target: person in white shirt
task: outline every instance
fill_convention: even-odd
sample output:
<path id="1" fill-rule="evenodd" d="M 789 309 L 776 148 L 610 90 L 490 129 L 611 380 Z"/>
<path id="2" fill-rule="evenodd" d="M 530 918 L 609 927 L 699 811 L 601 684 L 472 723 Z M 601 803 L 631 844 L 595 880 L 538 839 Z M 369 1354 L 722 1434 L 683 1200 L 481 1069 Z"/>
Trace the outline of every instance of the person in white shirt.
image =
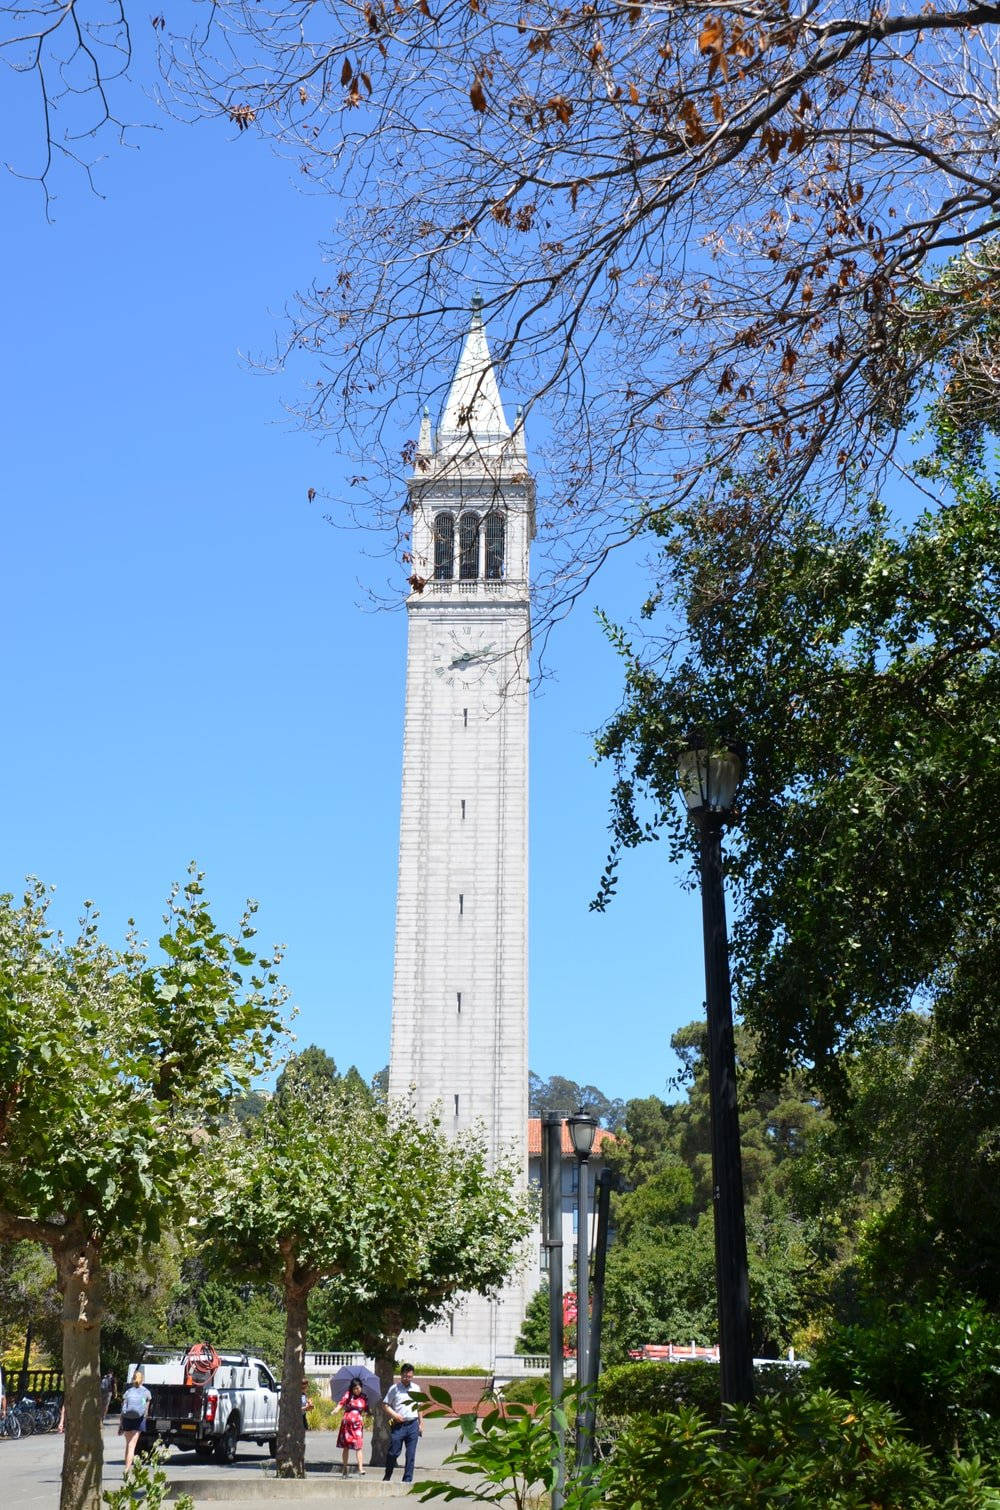
<path id="1" fill-rule="evenodd" d="M 396 1466 L 401 1448 L 405 1450 L 403 1482 L 408 1483 L 413 1481 L 417 1441 L 422 1432 L 422 1428 L 416 1403 L 411 1397 L 414 1386 L 412 1364 L 403 1364 L 400 1369 L 399 1382 L 390 1387 L 382 1403 L 391 1423 L 390 1447 L 386 1459 L 384 1481 L 389 1481 Z"/>

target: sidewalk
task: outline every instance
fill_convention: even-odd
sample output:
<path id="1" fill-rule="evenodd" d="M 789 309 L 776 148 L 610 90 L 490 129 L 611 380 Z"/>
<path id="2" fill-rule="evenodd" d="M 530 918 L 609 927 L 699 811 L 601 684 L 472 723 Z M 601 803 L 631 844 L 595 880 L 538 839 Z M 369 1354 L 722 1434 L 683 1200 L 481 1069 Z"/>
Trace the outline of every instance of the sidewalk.
<path id="1" fill-rule="evenodd" d="M 309 1510 L 317 1505 L 352 1510 L 391 1505 L 397 1510 L 420 1503 L 402 1483 L 398 1466 L 392 1483 L 384 1484 L 381 1469 L 366 1465 L 365 1477 L 340 1477 L 341 1457 L 335 1446 L 335 1432 L 308 1432 L 306 1437 L 307 1479 L 278 1481 L 267 1449 L 243 1442 L 235 1464 L 198 1463 L 192 1454 L 170 1452 L 166 1464 L 168 1504 L 185 1492 L 193 1496 L 197 1510 L 225 1505 L 228 1510 Z M 0 1443 L 0 1505 L 5 1510 L 58 1510 L 60 1477 L 64 1438 L 54 1432 Z M 417 1453 L 416 1480 L 439 1478 L 461 1485 L 464 1476 L 441 1466 L 456 1442 L 457 1433 L 435 1418 L 426 1422 Z M 123 1446 L 114 1421 L 107 1422 L 104 1435 L 104 1490 L 120 1486 L 123 1470 Z M 474 1503 L 463 1495 L 453 1503 L 463 1507 Z"/>
<path id="2" fill-rule="evenodd" d="M 190 1494 L 199 1508 L 204 1504 L 225 1503 L 231 1510 L 268 1505 L 273 1510 L 290 1510 L 303 1504 L 358 1509 L 365 1504 L 375 1506 L 406 1501 L 418 1503 L 410 1485 L 402 1484 L 400 1464 L 388 1484 L 383 1479 L 383 1470 L 366 1463 L 366 1474 L 360 1478 L 353 1471 L 346 1480 L 341 1474 L 341 1462 L 335 1448 L 334 1433 L 307 1433 L 307 1479 L 301 1480 L 277 1480 L 272 1462 L 236 1463 L 222 1472 L 206 1477 L 199 1476 L 198 1465 L 190 1465 L 190 1472 L 172 1464 L 169 1471 L 169 1501 L 184 1493 Z M 438 1419 L 426 1420 L 417 1455 L 415 1481 L 433 1478 L 460 1484 L 464 1476 L 442 1464 L 459 1439 L 457 1431 Z M 451 1502 L 460 1506 L 475 1503 L 463 1496 Z"/>

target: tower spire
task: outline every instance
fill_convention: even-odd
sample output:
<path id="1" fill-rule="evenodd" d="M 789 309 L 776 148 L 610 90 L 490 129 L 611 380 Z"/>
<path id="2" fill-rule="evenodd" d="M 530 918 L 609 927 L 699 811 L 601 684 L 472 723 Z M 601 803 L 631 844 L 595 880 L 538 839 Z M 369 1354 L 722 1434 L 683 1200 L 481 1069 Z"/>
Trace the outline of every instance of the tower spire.
<path id="1" fill-rule="evenodd" d="M 511 438 L 511 430 L 505 416 L 482 317 L 483 299 L 478 289 L 471 299 L 471 320 L 455 370 L 438 428 L 437 453 L 439 461 L 455 457 L 465 451 L 495 456 Z"/>

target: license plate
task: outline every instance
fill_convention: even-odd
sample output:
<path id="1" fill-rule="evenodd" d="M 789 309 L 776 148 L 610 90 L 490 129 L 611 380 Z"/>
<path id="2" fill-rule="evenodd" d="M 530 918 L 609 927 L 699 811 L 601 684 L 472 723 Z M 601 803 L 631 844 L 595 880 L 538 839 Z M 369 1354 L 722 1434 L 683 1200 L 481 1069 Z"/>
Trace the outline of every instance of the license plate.
<path id="1" fill-rule="evenodd" d="M 167 1419 L 157 1419 L 156 1426 L 158 1432 L 165 1432 L 169 1430 L 171 1422 Z"/>

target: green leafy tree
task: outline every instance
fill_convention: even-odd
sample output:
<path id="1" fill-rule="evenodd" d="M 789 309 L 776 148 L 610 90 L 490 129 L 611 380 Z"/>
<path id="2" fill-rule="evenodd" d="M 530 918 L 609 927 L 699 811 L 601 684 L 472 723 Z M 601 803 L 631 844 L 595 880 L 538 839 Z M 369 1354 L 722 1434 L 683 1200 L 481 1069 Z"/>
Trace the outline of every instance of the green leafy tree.
<path id="1" fill-rule="evenodd" d="M 616 1239 L 607 1259 L 605 1355 L 612 1363 L 646 1342 L 713 1343 L 717 1340 L 708 1082 L 704 1023 L 693 1023 L 677 1031 L 670 1042 L 682 1065 L 676 1084 L 687 1092 L 673 1104 L 653 1097 L 627 1102 L 621 1134 L 609 1155 L 630 1188 L 614 1200 Z M 785 1350 L 807 1328 L 822 1285 L 814 1229 L 806 1201 L 798 1202 L 789 1176 L 827 1117 L 800 1077 L 786 1080 L 777 1090 L 744 1091 L 741 1103 L 741 1146 L 746 1196 L 753 1344 L 757 1356 L 773 1356 Z M 745 1064 L 753 1042 L 742 1029 L 737 1034 L 738 1055 Z"/>
<path id="2" fill-rule="evenodd" d="M 610 1098 L 593 1085 L 581 1085 L 574 1081 L 557 1075 L 544 1079 L 532 1071 L 529 1075 L 529 1103 L 532 1116 L 540 1116 L 545 1112 L 559 1112 L 566 1114 L 581 1110 L 595 1117 L 602 1126 L 612 1130 L 618 1125 L 624 1110 L 623 1100 Z"/>
<path id="3" fill-rule="evenodd" d="M 526 1306 L 524 1319 L 515 1346 L 515 1353 L 528 1355 L 548 1355 L 550 1343 L 549 1290 L 548 1284 L 543 1284 L 533 1295 Z"/>
<path id="4" fill-rule="evenodd" d="M 519 1246 L 530 1228 L 530 1205 L 518 1192 L 515 1170 L 502 1162 L 493 1169 L 484 1144 L 476 1136 L 450 1140 L 434 1121 L 422 1126 L 404 1107 L 375 1101 L 368 1090 L 345 1079 L 328 1089 L 276 1097 L 246 1135 L 233 1134 L 226 1154 L 232 1175 L 216 1220 L 217 1252 L 232 1274 L 280 1286 L 286 1318 L 277 1453 L 280 1474 L 301 1477 L 304 1472 L 304 1433 L 300 1404 L 311 1294 L 326 1279 L 328 1304 L 338 1308 L 343 1328 L 374 1355 L 384 1389 L 390 1383 L 399 1333 L 439 1319 L 461 1292 L 492 1293 L 500 1289 L 516 1264 Z"/>
<path id="5" fill-rule="evenodd" d="M 307 1095 L 318 1096 L 331 1093 L 341 1080 L 335 1061 L 326 1051 L 316 1045 L 309 1046 L 291 1056 L 277 1079 L 274 1094 L 279 1098 L 292 1095 L 303 1096 Z"/>
<path id="6" fill-rule="evenodd" d="M 199 875 L 193 869 L 185 886 L 172 892 L 160 961 L 152 962 L 134 938 L 121 953 L 100 942 L 95 914 L 88 907 L 75 942 L 52 934 L 44 889 L 36 884 L 20 902 L 0 897 L 0 1241 L 34 1241 L 51 1252 L 62 1299 L 62 1355 L 65 1383 L 66 1425 L 60 1510 L 98 1510 L 101 1490 L 100 1347 L 105 1266 L 157 1241 L 171 1223 L 181 1221 L 231 1095 L 271 1062 L 282 1032 L 276 957 L 256 958 L 250 907 L 232 937 L 218 928 L 208 912 Z"/>
<path id="7" fill-rule="evenodd" d="M 168 1321 L 170 1339 L 181 1346 L 203 1339 L 220 1349 L 243 1349 L 263 1358 L 275 1367 L 283 1352 L 284 1320 L 280 1289 L 275 1285 L 256 1285 L 235 1282 L 216 1272 L 215 1264 L 203 1253 L 185 1262 L 181 1283 L 171 1305 Z"/>
<path id="8" fill-rule="evenodd" d="M 737 907 L 733 933 L 735 979 L 744 1020 L 753 1033 L 755 1070 L 774 1085 L 790 1066 L 804 1066 L 834 1094 L 842 1051 L 856 1045 L 871 1022 L 957 987 L 974 960 L 978 987 L 996 986 L 998 863 L 990 816 L 1000 795 L 997 708 L 1000 704 L 1000 578 L 997 571 L 997 489 L 975 454 L 959 459 L 941 452 L 934 484 L 943 499 L 907 529 L 896 529 L 881 511 L 824 526 L 804 501 L 777 520 L 764 550 L 755 549 L 729 517 L 707 508 L 687 512 L 688 542 L 667 552 L 663 598 L 646 605 L 651 623 L 676 629 L 664 658 L 645 654 L 617 633 L 629 683 L 625 708 L 605 729 L 599 750 L 619 767 L 615 812 L 617 843 L 628 846 L 667 831 L 678 854 L 692 842 L 676 799 L 675 757 L 689 726 L 699 723 L 722 740 L 737 729 L 749 752 L 727 864 Z M 766 485 L 761 476 L 744 479 L 748 511 Z"/>
<path id="9" fill-rule="evenodd" d="M 521 1185 L 521 1175 L 515 1161 L 493 1158 L 484 1136 L 464 1134 L 461 1143 L 447 1136 L 436 1123 L 421 1127 L 405 1120 L 406 1136 L 418 1146 L 418 1160 L 413 1178 L 419 1182 L 419 1199 L 415 1204 L 403 1185 L 399 1196 L 411 1204 L 412 1218 L 395 1227 L 394 1247 L 399 1250 L 331 1281 L 331 1292 L 338 1302 L 342 1324 L 373 1358 L 384 1393 L 395 1371 L 400 1335 L 444 1321 L 465 1295 L 499 1296 L 525 1256 L 524 1244 L 532 1228 L 534 1201 Z M 383 1463 L 389 1436 L 388 1417 L 378 1411 L 373 1422 L 372 1461 Z"/>
<path id="10" fill-rule="evenodd" d="M 816 1234 L 820 1259 L 829 1276 L 829 1315 L 840 1321 L 857 1321 L 868 1302 L 921 1304 L 935 1301 L 940 1286 L 980 1298 L 994 1312 L 1000 1311 L 1000 1211 L 998 1207 L 1000 1126 L 999 1059 L 988 1007 L 977 995 L 974 1002 L 948 988 L 937 1000 L 933 1015 L 911 1013 L 871 1031 L 846 1067 L 848 1094 L 835 1119 L 827 1119 L 793 1170 L 794 1199 Z"/>

